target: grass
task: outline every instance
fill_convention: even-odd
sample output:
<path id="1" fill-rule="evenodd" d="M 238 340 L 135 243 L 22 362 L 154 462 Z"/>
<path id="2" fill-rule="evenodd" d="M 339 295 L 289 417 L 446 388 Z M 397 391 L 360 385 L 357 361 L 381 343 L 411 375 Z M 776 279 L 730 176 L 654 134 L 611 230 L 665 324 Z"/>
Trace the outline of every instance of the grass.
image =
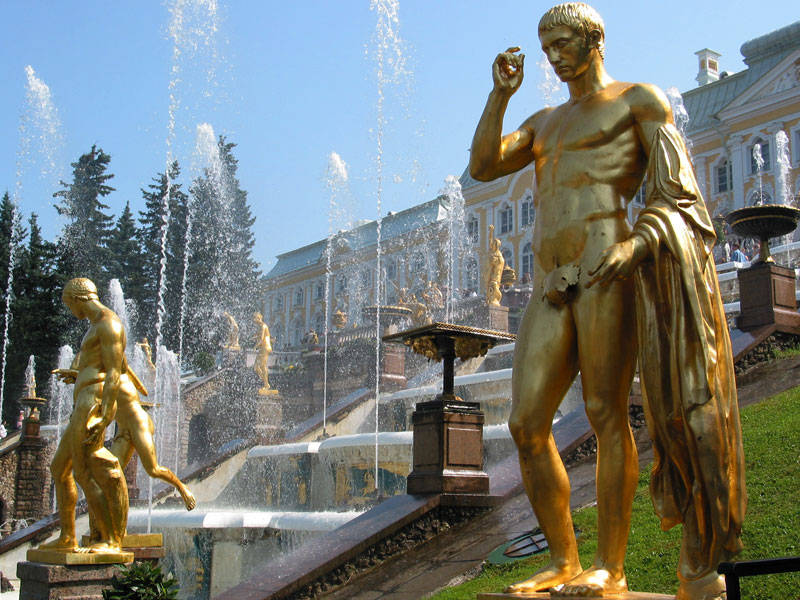
<path id="1" fill-rule="evenodd" d="M 744 551 L 737 560 L 800 555 L 800 388 L 796 388 L 743 410 L 741 414 L 746 462 L 748 507 L 743 528 Z M 640 477 L 639 486 L 635 497 L 626 567 L 630 589 L 655 593 L 674 594 L 677 587 L 676 569 L 680 548 L 680 526 L 663 533 L 653 511 L 648 489 L 649 472 L 645 470 Z M 479 592 L 501 592 L 506 585 L 525 578 L 547 562 L 548 556 L 544 554 L 504 566 L 487 565 L 479 576 L 469 582 L 440 591 L 431 598 L 437 600 L 473 600 Z M 742 578 L 742 597 L 751 600 L 800 600 L 800 572 L 799 573 Z M 578 543 L 583 566 L 591 564 L 596 546 L 596 509 L 592 507 L 574 512 L 573 517 L 576 526 L 582 533 Z"/>

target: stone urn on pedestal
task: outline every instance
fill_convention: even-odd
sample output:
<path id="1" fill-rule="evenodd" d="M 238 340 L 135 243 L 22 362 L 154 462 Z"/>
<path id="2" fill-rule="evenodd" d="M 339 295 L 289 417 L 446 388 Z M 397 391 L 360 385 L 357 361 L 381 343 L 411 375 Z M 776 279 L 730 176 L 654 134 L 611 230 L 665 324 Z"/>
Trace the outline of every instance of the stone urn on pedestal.
<path id="1" fill-rule="evenodd" d="M 793 268 L 776 264 L 770 252 L 769 239 L 785 235 L 794 231 L 800 218 L 800 209 L 784 205 L 765 204 L 738 209 L 727 214 L 726 221 L 737 235 L 760 240 L 760 253 L 749 268 L 740 270 L 738 274 L 740 293 L 740 313 L 736 325 L 740 330 L 747 331 L 769 326 L 786 333 L 800 334 L 800 315 L 797 311 L 795 273 Z"/>

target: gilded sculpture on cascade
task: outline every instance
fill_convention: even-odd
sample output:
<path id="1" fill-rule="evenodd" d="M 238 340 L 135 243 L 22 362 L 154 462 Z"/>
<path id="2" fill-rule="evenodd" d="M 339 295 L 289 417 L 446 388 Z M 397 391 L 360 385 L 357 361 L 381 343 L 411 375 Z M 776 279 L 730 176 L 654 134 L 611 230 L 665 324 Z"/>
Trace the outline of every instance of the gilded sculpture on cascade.
<path id="1" fill-rule="evenodd" d="M 241 349 L 239 342 L 240 329 L 234 317 L 227 312 L 223 312 L 223 316 L 225 317 L 228 324 L 228 335 L 227 340 L 224 346 L 225 350 L 238 351 Z"/>
<path id="2" fill-rule="evenodd" d="M 272 346 L 269 329 L 263 319 L 261 312 L 255 312 L 253 316 L 254 323 L 256 326 L 256 350 L 257 352 L 254 365 L 254 369 L 256 373 L 262 381 L 262 388 L 258 390 L 260 395 L 273 395 L 277 394 L 277 390 L 271 389 L 268 379 L 268 363 L 269 357 L 272 351 Z"/>
<path id="3" fill-rule="evenodd" d="M 505 265 L 505 260 L 500 249 L 501 245 L 501 241 L 494 236 L 494 225 L 489 225 L 489 232 L 488 248 L 486 256 L 486 302 L 490 305 L 499 305 L 502 298 L 501 285 L 502 276 Z"/>
<path id="4" fill-rule="evenodd" d="M 551 563 L 526 580 L 510 586 L 509 593 L 525 593 L 561 586 L 560 595 L 608 595 L 628 590 L 623 565 L 638 474 L 637 452 L 627 418 L 628 396 L 638 356 L 648 427 L 656 450 L 650 491 L 663 528 L 683 524 L 683 546 L 678 571 L 678 599 L 722 598 L 725 583 L 716 573 L 717 564 L 738 553 L 745 506 L 744 465 L 730 342 L 711 252 L 715 235 L 682 140 L 674 126 L 670 104 L 656 86 L 615 81 L 604 69 L 604 25 L 598 13 L 583 3 L 556 5 L 542 17 L 538 27 L 541 47 L 556 74 L 570 89 L 567 103 L 537 111 L 510 134 L 502 135 L 503 117 L 509 101 L 524 80 L 524 55 L 515 47 L 499 54 L 493 63 L 493 87 L 473 140 L 469 171 L 476 180 L 489 181 L 534 164 L 536 176 L 533 285 L 535 290 L 521 322 L 514 355 L 510 428 L 518 449 L 524 484 L 539 523 L 548 539 Z M 586 412 L 598 438 L 597 476 L 598 546 L 593 564 L 584 571 L 579 561 L 569 507 L 570 485 L 551 432 L 551 419 L 580 369 Z M 647 174 L 646 205 L 632 227 L 626 219 L 626 209 Z"/>
<path id="5" fill-rule="evenodd" d="M 64 303 L 78 319 L 89 319 L 90 326 L 69 369 L 56 369 L 52 372 L 63 382 L 74 385 L 74 406 L 69 423 L 60 441 L 51 465 L 61 523 L 61 531 L 58 540 L 41 545 L 38 549 L 55 553 L 85 553 L 97 555 L 97 562 L 122 561 L 132 560 L 132 555 L 121 550 L 126 531 L 128 507 L 128 493 L 122 470 L 136 450 L 147 473 L 176 487 L 190 511 L 195 505 L 195 499 L 186 486 L 168 469 L 158 464 L 153 438 L 153 422 L 140 405 L 138 392 L 147 395 L 144 386 L 128 365 L 125 355 L 126 335 L 118 316 L 99 301 L 96 287 L 89 279 L 77 278 L 66 283 L 62 296 Z M 88 546 L 80 547 L 75 532 L 76 480 L 84 491 L 89 510 L 91 528 Z M 105 430 L 116 419 L 118 429 L 110 451 L 104 447 Z M 58 559 L 45 553 L 40 559 Z"/>

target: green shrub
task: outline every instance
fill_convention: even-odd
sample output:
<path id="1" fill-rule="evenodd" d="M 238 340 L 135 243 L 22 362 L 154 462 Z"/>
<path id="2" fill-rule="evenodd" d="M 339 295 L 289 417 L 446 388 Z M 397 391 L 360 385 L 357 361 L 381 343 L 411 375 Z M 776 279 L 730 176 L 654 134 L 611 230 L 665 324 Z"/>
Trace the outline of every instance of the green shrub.
<path id="1" fill-rule="evenodd" d="M 135 562 L 128 566 L 123 565 L 119 567 L 119 573 L 112 578 L 111 589 L 103 590 L 103 600 L 170 600 L 176 598 L 178 593 L 178 586 L 174 577 L 170 574 L 164 576 L 159 565 L 148 562 Z"/>
<path id="2" fill-rule="evenodd" d="M 193 358 L 192 364 L 198 373 L 203 374 L 209 372 L 216 365 L 216 360 L 212 354 L 205 352 L 198 352 Z"/>

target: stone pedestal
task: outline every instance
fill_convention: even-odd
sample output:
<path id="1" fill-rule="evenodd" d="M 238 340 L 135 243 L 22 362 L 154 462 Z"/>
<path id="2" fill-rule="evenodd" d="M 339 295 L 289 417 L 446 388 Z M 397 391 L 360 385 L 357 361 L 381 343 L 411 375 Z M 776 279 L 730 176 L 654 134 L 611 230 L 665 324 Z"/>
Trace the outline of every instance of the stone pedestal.
<path id="1" fill-rule="evenodd" d="M 140 490 L 138 486 L 138 469 L 139 463 L 138 454 L 134 452 L 123 472 L 125 477 L 128 490 L 129 502 L 129 506 L 134 506 L 141 505 L 143 499 L 141 497 Z"/>
<path id="2" fill-rule="evenodd" d="M 407 480 L 407 494 L 441 493 L 446 494 L 489 494 L 489 477 L 483 470 L 483 432 L 484 416 L 477 403 L 460 401 L 457 397 L 445 398 L 441 396 L 436 400 L 418 404 L 413 416 L 413 470 Z"/>
<path id="3" fill-rule="evenodd" d="M 509 308 L 501 305 L 488 305 L 483 301 L 474 308 L 473 316 L 475 320 L 469 322 L 475 326 L 497 331 L 502 332 L 509 332 Z"/>
<path id="4" fill-rule="evenodd" d="M 112 565 L 76 565 L 62 566 L 23 561 L 17 564 L 17 576 L 20 580 L 19 600 L 102 600 L 102 590 L 110 587 L 110 581 L 118 570 Z"/>
<path id="5" fill-rule="evenodd" d="M 45 441 L 40 435 L 40 422 L 37 415 L 26 418 L 23 424 L 23 433 L 19 450 L 19 462 L 15 486 L 16 504 L 15 502 L 14 517 L 20 519 L 39 519 L 43 517 L 49 512 L 50 504 L 49 492 L 50 474 Z"/>
<path id="6" fill-rule="evenodd" d="M 380 390 L 383 392 L 393 392 L 406 388 L 407 381 L 405 375 L 405 348 L 398 345 L 387 345 L 382 348 L 383 353 L 382 366 L 380 377 Z"/>
<path id="7" fill-rule="evenodd" d="M 738 272 L 740 292 L 740 315 L 737 320 L 737 327 L 744 331 L 767 325 L 775 324 L 779 331 L 800 334 L 800 315 L 797 311 L 794 270 L 771 263 L 761 263 L 747 269 L 743 269 Z"/>
<path id="8" fill-rule="evenodd" d="M 256 438 L 260 444 L 269 444 L 276 443 L 284 435 L 283 422 L 282 399 L 277 389 L 266 389 L 261 388 L 255 399 L 255 434 Z"/>

